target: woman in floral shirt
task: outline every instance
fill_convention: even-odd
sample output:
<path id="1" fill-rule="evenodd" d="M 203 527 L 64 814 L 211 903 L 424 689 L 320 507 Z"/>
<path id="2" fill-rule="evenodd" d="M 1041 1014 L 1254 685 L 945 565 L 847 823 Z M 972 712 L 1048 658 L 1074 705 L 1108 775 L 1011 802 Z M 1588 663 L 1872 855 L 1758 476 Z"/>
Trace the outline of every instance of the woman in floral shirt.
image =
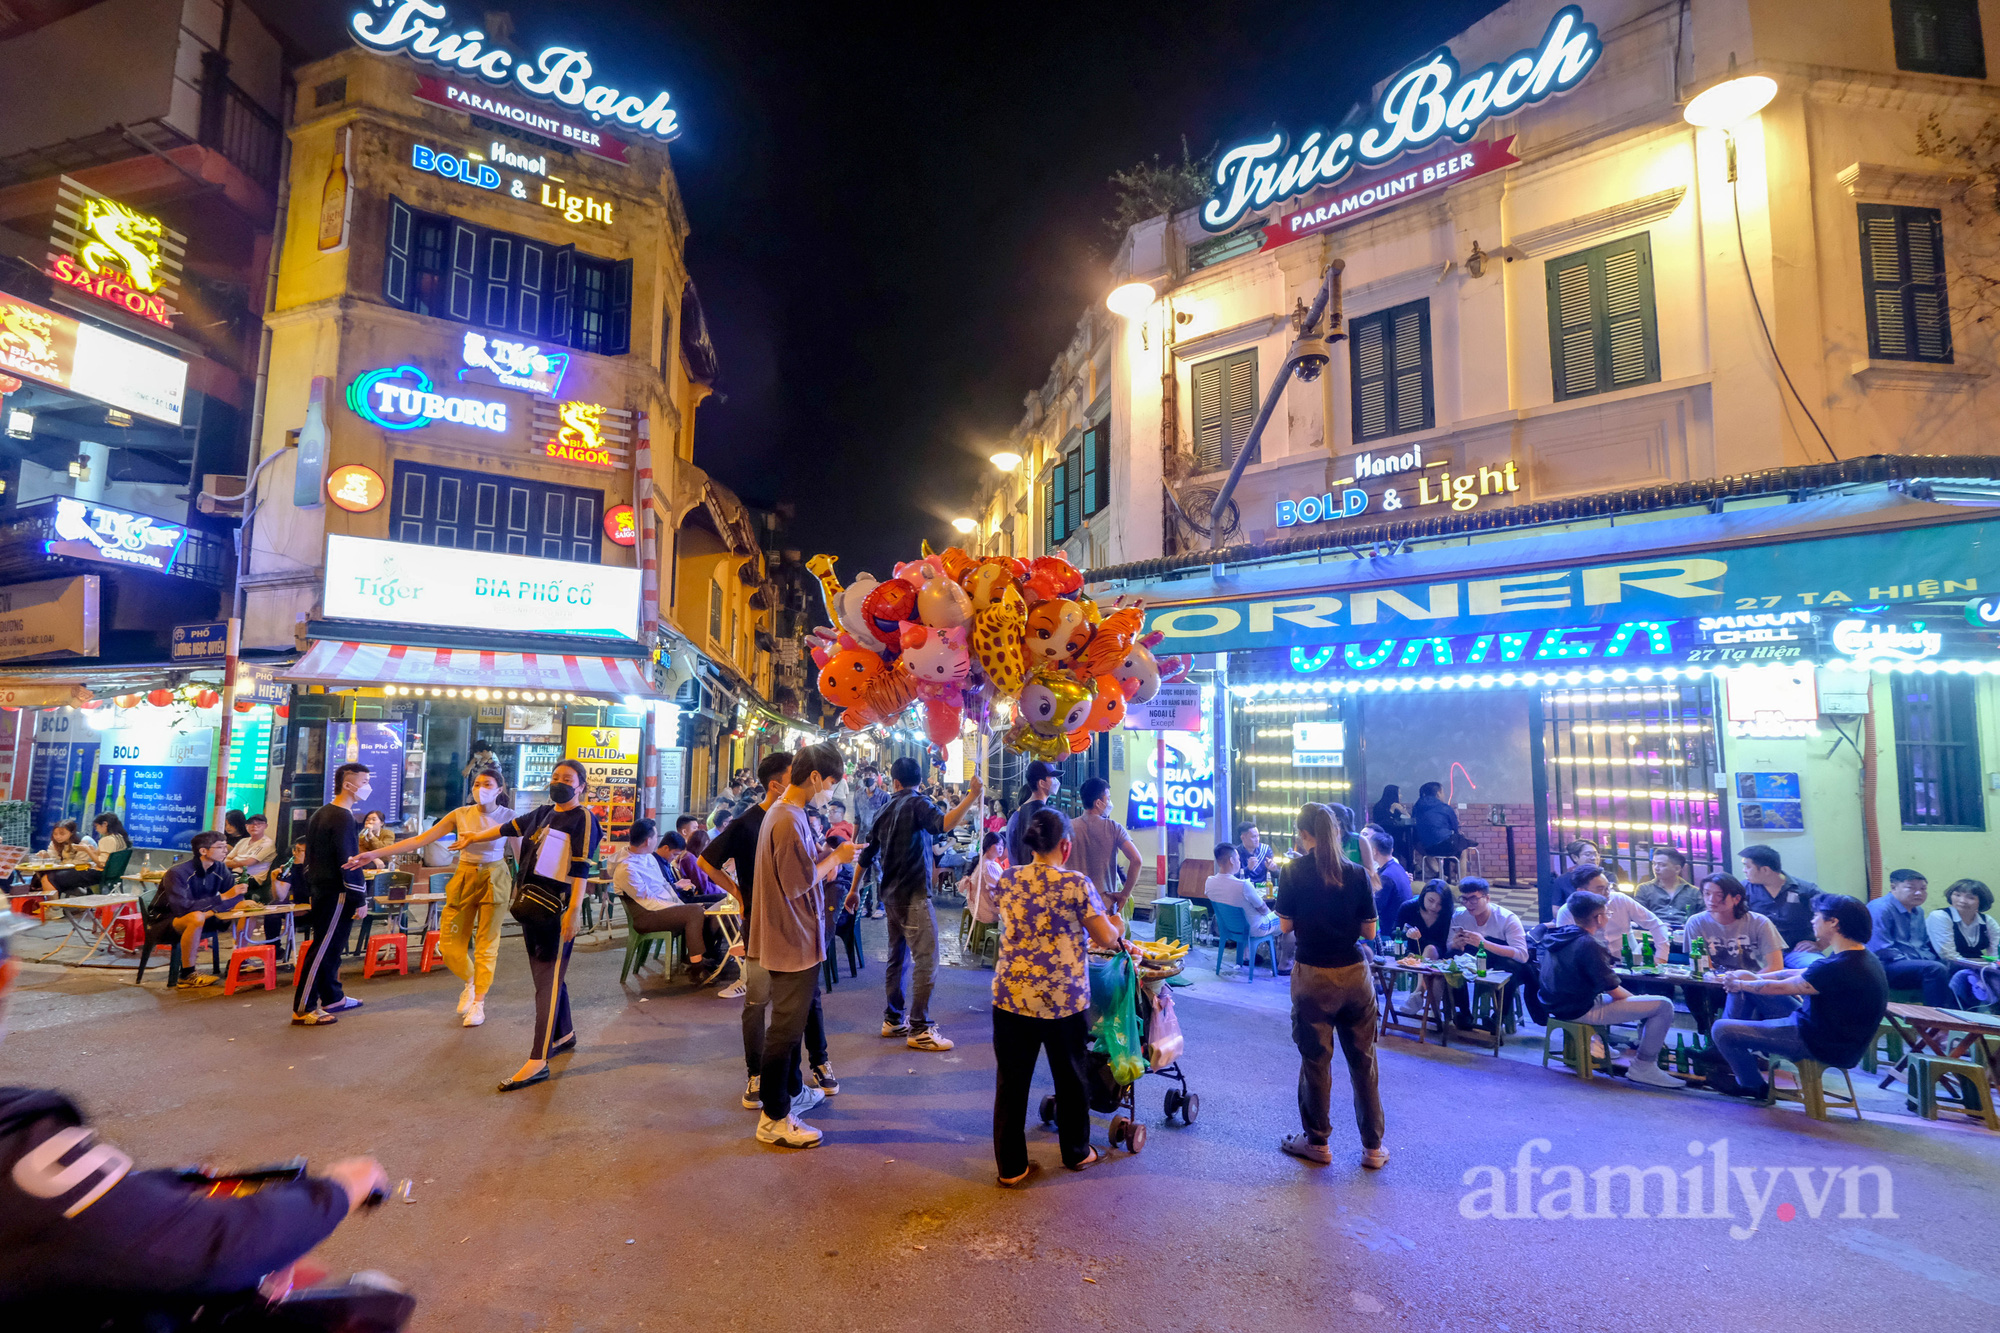
<path id="1" fill-rule="evenodd" d="M 1069 819 L 1051 807 L 1033 810 L 1020 833 L 1033 862 L 1012 868 L 1001 880 L 996 899 L 1002 934 L 993 983 L 993 1039 L 997 1070 L 994 1122 L 995 1153 L 1001 1185 L 1023 1185 L 1037 1168 L 1027 1157 L 1025 1122 L 1035 1064 L 1045 1047 L 1056 1091 L 1058 1132 L 1064 1166 L 1078 1171 L 1101 1159 L 1090 1141 L 1085 1069 L 1090 994 L 1087 968 L 1089 943 L 1114 947 L 1123 933 L 1123 921 L 1109 913 L 1088 877 L 1062 867 L 1073 851 Z"/>

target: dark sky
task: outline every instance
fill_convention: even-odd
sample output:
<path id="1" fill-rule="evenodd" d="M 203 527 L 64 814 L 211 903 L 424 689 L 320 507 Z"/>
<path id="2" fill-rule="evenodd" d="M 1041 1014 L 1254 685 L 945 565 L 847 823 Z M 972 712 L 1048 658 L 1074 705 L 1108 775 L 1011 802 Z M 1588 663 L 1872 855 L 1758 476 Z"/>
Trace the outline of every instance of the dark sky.
<path id="1" fill-rule="evenodd" d="M 710 401 L 698 414 L 696 460 L 753 504 L 795 503 L 794 546 L 840 555 L 842 577 L 914 556 L 921 537 L 945 544 L 993 449 L 1069 339 L 1084 308 L 1108 289 L 1110 173 L 1151 155 L 1178 158 L 1183 135 L 1197 154 L 1280 124 L 1295 132 L 1342 115 L 1379 77 L 1424 54 L 1493 6 L 1492 0 L 1433 0 L 1419 7 L 1240 0 L 1179 6 L 1022 3 L 864 6 L 579 0 L 567 5 L 513 5 L 519 47 L 583 45 L 602 80 L 639 90 L 670 89 L 685 131 L 672 150 L 694 229 L 688 253 L 721 361 L 723 402 Z M 347 5 L 328 0 L 256 0 L 315 53 L 342 42 Z M 470 23 L 481 6 L 451 2 L 453 18 Z"/>

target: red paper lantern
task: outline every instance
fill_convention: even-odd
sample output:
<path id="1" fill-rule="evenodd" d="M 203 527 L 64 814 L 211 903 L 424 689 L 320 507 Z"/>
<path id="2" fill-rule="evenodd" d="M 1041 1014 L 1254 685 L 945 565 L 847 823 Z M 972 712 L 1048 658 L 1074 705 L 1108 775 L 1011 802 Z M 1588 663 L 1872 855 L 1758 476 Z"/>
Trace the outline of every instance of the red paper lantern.
<path id="1" fill-rule="evenodd" d="M 256 705 L 254 701 L 245 699 L 239 699 L 234 704 L 235 711 L 239 713 L 247 713 L 253 709 Z"/>
<path id="2" fill-rule="evenodd" d="M 94 710 L 102 706 L 103 701 L 95 699 L 84 700 L 74 705 L 84 711 Z"/>
<path id="3" fill-rule="evenodd" d="M 211 690 L 201 690 L 196 697 L 196 703 L 199 708 L 213 708 L 219 704 L 221 697 L 218 692 Z"/>
<path id="4" fill-rule="evenodd" d="M 278 705 L 273 708 L 275 716 L 281 719 L 288 719 L 289 713 L 288 705 Z"/>
<path id="5" fill-rule="evenodd" d="M 163 708 L 170 707 L 174 702 L 175 697 L 172 691 L 167 689 L 158 689 L 148 693 L 145 700 L 153 706 Z"/>
<path id="6" fill-rule="evenodd" d="M 141 696 L 137 694 L 124 694 L 116 697 L 115 702 L 119 708 L 130 708 L 135 707 L 141 702 Z"/>

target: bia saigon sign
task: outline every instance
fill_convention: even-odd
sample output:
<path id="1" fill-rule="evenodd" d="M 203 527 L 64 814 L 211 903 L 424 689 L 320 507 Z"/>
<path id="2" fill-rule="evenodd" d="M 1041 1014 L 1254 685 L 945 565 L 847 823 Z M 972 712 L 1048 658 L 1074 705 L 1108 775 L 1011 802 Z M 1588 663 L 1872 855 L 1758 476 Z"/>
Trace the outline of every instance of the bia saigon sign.
<path id="1" fill-rule="evenodd" d="M 1353 130 L 1312 131 L 1292 149 L 1284 132 L 1230 147 L 1216 160 L 1214 193 L 1201 210 L 1202 225 L 1210 231 L 1226 231 L 1250 211 L 1339 182 L 1356 168 L 1380 167 L 1402 154 L 1447 140 L 1465 144 L 1485 122 L 1575 87 L 1595 64 L 1603 49 L 1594 26 L 1583 21 L 1581 11 L 1572 5 L 1555 14 L 1539 45 L 1465 74 L 1448 48 L 1441 48 L 1392 79 L 1367 120 Z"/>
<path id="2" fill-rule="evenodd" d="M 446 7 L 431 0 L 370 0 L 369 8 L 357 9 L 350 18 L 350 33 L 358 43 L 377 52 L 401 52 L 440 69 L 473 74 L 493 86 L 512 84 L 532 96 L 583 112 L 594 121 L 610 121 L 667 142 L 681 132 L 667 91 L 647 98 L 591 81 L 595 67 L 584 49 L 561 46 L 547 46 L 531 60 L 488 43 L 487 35 L 476 27 L 453 32 Z"/>
<path id="3" fill-rule="evenodd" d="M 169 302 L 178 298 L 177 285 L 186 238 L 157 219 L 65 176 L 59 179 L 56 213 L 50 236 L 49 276 L 68 286 L 165 327 L 172 327 L 175 311 Z"/>

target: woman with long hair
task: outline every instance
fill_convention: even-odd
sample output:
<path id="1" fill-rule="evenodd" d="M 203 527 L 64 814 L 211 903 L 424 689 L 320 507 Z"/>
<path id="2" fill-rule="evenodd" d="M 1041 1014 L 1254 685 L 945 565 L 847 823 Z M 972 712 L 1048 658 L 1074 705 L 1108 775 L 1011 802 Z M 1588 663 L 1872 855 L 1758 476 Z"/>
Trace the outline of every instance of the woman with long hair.
<path id="1" fill-rule="evenodd" d="M 1027 1152 L 1025 1120 L 1035 1065 L 1045 1048 L 1055 1087 L 1062 1164 L 1079 1171 L 1101 1159 L 1091 1142 L 1085 1064 L 1089 1032 L 1088 946 L 1114 947 L 1124 931 L 1121 919 L 1108 911 L 1089 877 L 1063 867 L 1073 851 L 1071 822 L 1057 809 L 1041 807 L 1029 813 L 1023 834 L 1031 860 L 1005 872 L 995 898 L 1002 933 L 993 984 L 993 1041 L 997 1068 L 994 1113 L 994 1145 L 1000 1184 L 1011 1187 L 1024 1184 L 1036 1169 Z"/>
<path id="2" fill-rule="evenodd" d="M 1377 1012 L 1368 963 L 1358 941 L 1376 936 L 1376 920 L 1370 872 L 1343 853 L 1339 825 L 1328 805 L 1306 804 L 1298 816 L 1294 858 L 1280 875 L 1277 903 L 1281 929 L 1295 933 L 1298 948 L 1291 979 L 1293 1037 L 1302 1058 L 1297 1097 L 1303 1132 L 1285 1137 L 1280 1147 L 1289 1154 L 1320 1164 L 1330 1163 L 1331 1058 L 1336 1038 L 1348 1068 L 1365 1167 L 1380 1168 L 1388 1160 L 1375 1050 Z"/>
<path id="3" fill-rule="evenodd" d="M 1402 803 L 1399 785 L 1389 784 L 1384 787 L 1381 797 L 1370 809 L 1371 821 L 1392 837 L 1394 855 L 1401 860 L 1411 860 L 1411 837 L 1412 827 L 1407 809 Z"/>
<path id="4" fill-rule="evenodd" d="M 65 821 L 59 828 L 66 830 L 66 847 L 75 849 L 63 858 L 76 866 L 46 872 L 37 880 L 40 886 L 64 896 L 101 886 L 103 869 L 112 855 L 130 846 L 123 824 L 114 813 L 102 812 L 93 819 L 93 831 L 97 840 L 95 847 L 80 840 L 75 821 Z"/>

